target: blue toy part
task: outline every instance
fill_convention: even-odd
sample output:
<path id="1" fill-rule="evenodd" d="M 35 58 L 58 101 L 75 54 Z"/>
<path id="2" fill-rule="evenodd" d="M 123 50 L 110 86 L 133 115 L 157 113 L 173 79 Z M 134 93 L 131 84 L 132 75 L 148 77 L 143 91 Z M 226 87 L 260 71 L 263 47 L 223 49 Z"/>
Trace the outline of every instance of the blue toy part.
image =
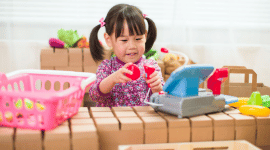
<path id="1" fill-rule="evenodd" d="M 198 96 L 199 86 L 209 75 L 213 72 L 214 68 L 212 65 L 200 65 L 196 64 L 194 65 L 185 65 L 178 68 L 173 72 L 172 72 L 170 76 L 163 87 L 163 90 L 171 95 L 180 97 L 185 98 L 185 97 Z"/>
<path id="2" fill-rule="evenodd" d="M 225 98 L 225 101 L 226 105 L 233 103 L 238 102 L 238 97 L 226 95 L 221 94 L 219 94 Z"/>

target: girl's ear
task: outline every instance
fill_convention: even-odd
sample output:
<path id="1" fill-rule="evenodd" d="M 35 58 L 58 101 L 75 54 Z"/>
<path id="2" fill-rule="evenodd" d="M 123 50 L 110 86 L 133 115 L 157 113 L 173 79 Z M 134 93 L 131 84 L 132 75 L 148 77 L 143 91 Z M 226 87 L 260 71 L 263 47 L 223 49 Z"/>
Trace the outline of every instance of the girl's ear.
<path id="1" fill-rule="evenodd" d="M 106 44 L 110 47 L 112 47 L 112 40 L 110 36 L 106 33 L 104 33 L 104 37 Z"/>

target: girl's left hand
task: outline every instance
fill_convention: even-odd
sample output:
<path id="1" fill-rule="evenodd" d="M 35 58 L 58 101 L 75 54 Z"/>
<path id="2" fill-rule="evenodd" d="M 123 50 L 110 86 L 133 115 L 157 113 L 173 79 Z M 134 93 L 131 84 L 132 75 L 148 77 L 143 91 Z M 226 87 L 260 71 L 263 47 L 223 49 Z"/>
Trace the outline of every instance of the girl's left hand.
<path id="1" fill-rule="evenodd" d="M 152 91 L 152 93 L 154 93 L 162 91 L 161 77 L 159 76 L 157 71 L 153 72 L 150 76 L 150 78 L 148 81 L 147 78 L 146 79 L 145 74 L 143 74 L 144 79 L 145 79 L 147 84 L 150 83 L 150 87 Z"/>

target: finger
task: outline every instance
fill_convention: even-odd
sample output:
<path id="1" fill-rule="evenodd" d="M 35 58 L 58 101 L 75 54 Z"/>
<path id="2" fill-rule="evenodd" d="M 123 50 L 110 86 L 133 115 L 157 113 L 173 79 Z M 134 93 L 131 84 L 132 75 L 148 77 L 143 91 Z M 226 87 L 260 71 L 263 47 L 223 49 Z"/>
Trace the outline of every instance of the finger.
<path id="1" fill-rule="evenodd" d="M 125 80 L 126 82 L 131 81 L 133 80 L 126 76 L 121 76 L 120 78 L 121 80 Z"/>
<path id="2" fill-rule="evenodd" d="M 154 77 L 149 79 L 149 80 L 146 81 L 146 83 L 152 83 L 161 78 L 158 76 L 154 76 Z"/>
<path id="3" fill-rule="evenodd" d="M 162 90 L 162 85 L 160 83 L 160 85 L 152 87 L 151 89 L 155 91 L 159 91 Z"/>
<path id="4" fill-rule="evenodd" d="M 154 71 L 150 76 L 150 78 L 154 78 L 152 77 L 157 76 L 158 72 L 156 71 Z"/>
<path id="5" fill-rule="evenodd" d="M 124 73 L 132 75 L 134 73 L 132 71 L 125 68 L 121 68 L 121 70 L 122 74 L 126 74 Z"/>
<path id="6" fill-rule="evenodd" d="M 159 80 L 156 81 L 150 84 L 150 87 L 155 87 L 160 85 L 161 83 L 161 81 Z"/>
<path id="7" fill-rule="evenodd" d="M 130 62 L 128 63 L 127 63 L 121 68 L 126 68 L 133 63 Z"/>

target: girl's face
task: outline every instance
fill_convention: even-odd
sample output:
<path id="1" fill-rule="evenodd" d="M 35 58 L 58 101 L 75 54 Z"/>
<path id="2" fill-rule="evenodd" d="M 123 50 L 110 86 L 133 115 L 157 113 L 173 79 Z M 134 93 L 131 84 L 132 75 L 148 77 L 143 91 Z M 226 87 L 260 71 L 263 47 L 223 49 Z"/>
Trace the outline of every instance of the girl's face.
<path id="1" fill-rule="evenodd" d="M 109 47 L 113 47 L 114 52 L 117 57 L 117 58 L 126 63 L 132 62 L 133 63 L 137 62 L 142 56 L 143 55 L 145 51 L 146 35 L 147 34 L 140 35 L 136 35 L 136 32 L 134 31 L 135 34 L 133 35 L 129 35 L 129 31 L 128 26 L 126 21 L 125 21 L 123 27 L 124 25 L 124 29 L 122 34 L 116 39 L 115 37 L 115 33 L 113 33 L 110 37 L 106 32 L 104 35 L 106 42 Z"/>

